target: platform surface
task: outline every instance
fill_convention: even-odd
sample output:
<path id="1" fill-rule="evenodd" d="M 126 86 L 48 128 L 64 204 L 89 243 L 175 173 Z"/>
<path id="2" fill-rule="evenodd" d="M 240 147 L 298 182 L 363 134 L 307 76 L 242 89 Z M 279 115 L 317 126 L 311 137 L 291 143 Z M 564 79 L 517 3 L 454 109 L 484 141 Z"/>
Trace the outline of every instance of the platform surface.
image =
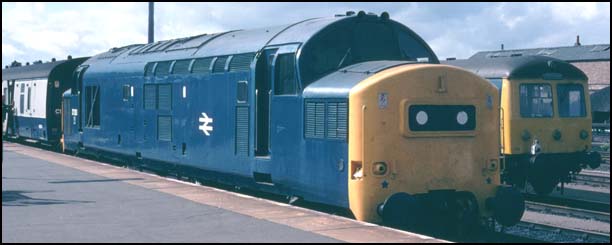
<path id="1" fill-rule="evenodd" d="M 210 187 L 195 185 L 80 158 L 65 155 L 13 143 L 3 142 L 2 185 L 2 242 L 247 242 L 445 242 L 434 238 L 388 228 L 262 199 L 225 191 Z"/>

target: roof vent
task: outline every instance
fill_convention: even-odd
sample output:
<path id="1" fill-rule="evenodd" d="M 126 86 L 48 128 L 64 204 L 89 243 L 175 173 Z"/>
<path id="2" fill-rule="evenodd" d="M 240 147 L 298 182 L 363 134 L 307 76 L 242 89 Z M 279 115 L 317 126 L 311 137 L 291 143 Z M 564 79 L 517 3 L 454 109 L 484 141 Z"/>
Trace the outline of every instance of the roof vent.
<path id="1" fill-rule="evenodd" d="M 26 66 L 29 66 L 31 64 L 28 62 L 26 62 Z"/>
<path id="2" fill-rule="evenodd" d="M 347 11 L 346 14 L 346 16 L 350 16 L 355 15 L 355 12 L 353 11 Z"/>
<path id="3" fill-rule="evenodd" d="M 17 62 L 16 60 L 11 63 L 11 67 L 19 67 L 23 65 L 19 62 Z"/>
<path id="4" fill-rule="evenodd" d="M 501 44 L 501 50 L 504 50 L 504 44 Z"/>
<path id="5" fill-rule="evenodd" d="M 8 69 L 9 68 L 7 64 L 5 67 L 5 69 Z"/>
<path id="6" fill-rule="evenodd" d="M 357 15 L 359 16 L 357 17 L 363 17 L 367 14 L 363 11 L 359 11 Z"/>
<path id="7" fill-rule="evenodd" d="M 513 53 L 509 56 L 511 57 L 515 57 L 522 56 L 522 53 Z"/>
<path id="8" fill-rule="evenodd" d="M 452 60 L 456 60 L 456 57 L 450 57 L 445 60 L 450 60 L 448 61 Z"/>
<path id="9" fill-rule="evenodd" d="M 56 60 L 56 58 L 52 58 L 51 61 L 51 62 L 55 62 Z"/>
<path id="10" fill-rule="evenodd" d="M 71 54 L 70 56 L 69 54 L 67 57 L 68 60 L 71 60 L 72 58 Z"/>
<path id="11" fill-rule="evenodd" d="M 42 60 L 37 60 L 39 61 L 35 61 L 31 64 L 42 64 L 43 63 Z"/>

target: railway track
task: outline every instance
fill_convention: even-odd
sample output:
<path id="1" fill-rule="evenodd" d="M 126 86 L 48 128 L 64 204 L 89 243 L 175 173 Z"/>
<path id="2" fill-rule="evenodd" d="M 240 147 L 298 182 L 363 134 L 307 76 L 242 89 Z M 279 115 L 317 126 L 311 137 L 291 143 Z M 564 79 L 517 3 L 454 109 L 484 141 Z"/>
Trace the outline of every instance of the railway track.
<path id="1" fill-rule="evenodd" d="M 532 222 L 521 221 L 517 225 L 510 227 L 500 228 L 502 233 L 510 234 L 510 235 L 523 237 L 544 242 L 570 242 L 593 243 L 609 243 L 611 235 L 602 233 L 572 229 Z"/>
<path id="2" fill-rule="evenodd" d="M 566 198 L 550 196 L 542 196 L 528 193 L 524 193 L 525 200 L 528 202 L 535 203 L 544 204 L 561 207 L 577 209 L 591 211 L 595 212 L 608 213 L 609 216 L 610 208 L 610 203 L 600 202 L 590 200 L 586 200 Z"/>
<path id="3" fill-rule="evenodd" d="M 610 212 L 604 212 L 594 211 L 586 209 L 582 209 L 560 206 L 548 204 L 529 201 L 526 201 L 526 210 L 554 215 L 571 217 L 589 220 L 593 220 L 610 223 Z"/>
<path id="4" fill-rule="evenodd" d="M 579 173 L 580 174 L 574 175 L 574 182 L 578 184 L 582 184 L 591 186 L 600 187 L 610 187 L 610 176 L 608 171 L 608 173 L 597 171 L 584 170 Z"/>

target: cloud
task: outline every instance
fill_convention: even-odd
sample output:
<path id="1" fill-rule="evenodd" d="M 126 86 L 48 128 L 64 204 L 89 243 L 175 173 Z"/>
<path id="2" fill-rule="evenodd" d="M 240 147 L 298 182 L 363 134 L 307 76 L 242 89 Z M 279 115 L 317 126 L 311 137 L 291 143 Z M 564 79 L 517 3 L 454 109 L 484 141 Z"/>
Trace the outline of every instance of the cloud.
<path id="1" fill-rule="evenodd" d="M 396 20 L 411 28 L 427 42 L 441 59 L 449 57 L 466 58 L 477 51 L 498 49 L 502 42 L 507 49 L 573 45 L 576 35 L 581 35 L 582 44 L 610 43 L 610 3 L 382 3 L 347 3 L 183 3 L 164 2 L 156 4 L 155 21 L 156 40 L 164 40 L 201 34 L 288 24 L 314 17 L 323 17 L 344 13 L 349 10 L 356 11 L 362 10 L 379 14 L 386 11 Z M 71 53 L 74 57 L 94 55 L 114 47 L 147 42 L 147 3 L 2 3 L 2 39 L 3 47 L 2 62 L 3 66 L 14 60 L 22 61 L 49 60 L 53 57 L 62 59 Z"/>

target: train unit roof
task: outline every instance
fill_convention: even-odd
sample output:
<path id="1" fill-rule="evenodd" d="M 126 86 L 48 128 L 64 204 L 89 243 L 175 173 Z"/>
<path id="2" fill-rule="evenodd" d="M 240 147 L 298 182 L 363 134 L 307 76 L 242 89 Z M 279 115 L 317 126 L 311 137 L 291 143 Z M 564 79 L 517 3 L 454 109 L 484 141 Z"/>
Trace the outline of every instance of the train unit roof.
<path id="1" fill-rule="evenodd" d="M 539 78 L 560 80 L 558 79 L 566 79 L 587 80 L 587 76 L 579 69 L 573 65 L 564 61 L 554 58 L 543 56 L 526 56 L 504 57 L 497 57 L 478 56 L 463 60 L 452 60 L 442 61 L 443 64 L 458 66 L 471 71 L 483 77 L 488 78 L 528 79 L 535 79 Z"/>
<path id="2" fill-rule="evenodd" d="M 78 58 L 54 61 L 43 63 L 36 63 L 24 66 L 14 66 L 2 69 L 2 81 L 13 80 L 29 79 L 40 78 L 48 78 L 51 74 L 53 72 L 61 69 L 63 72 L 65 66 L 68 72 L 71 66 L 73 67 L 81 63 L 89 57 L 82 57 Z"/>

